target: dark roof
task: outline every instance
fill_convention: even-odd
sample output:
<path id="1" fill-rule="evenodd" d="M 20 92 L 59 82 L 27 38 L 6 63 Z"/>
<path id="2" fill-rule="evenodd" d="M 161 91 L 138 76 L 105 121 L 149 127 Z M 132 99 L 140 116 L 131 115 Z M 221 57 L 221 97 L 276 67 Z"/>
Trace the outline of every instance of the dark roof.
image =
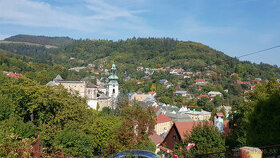
<path id="1" fill-rule="evenodd" d="M 97 86 L 91 83 L 87 83 L 86 86 L 88 88 L 97 88 Z"/>

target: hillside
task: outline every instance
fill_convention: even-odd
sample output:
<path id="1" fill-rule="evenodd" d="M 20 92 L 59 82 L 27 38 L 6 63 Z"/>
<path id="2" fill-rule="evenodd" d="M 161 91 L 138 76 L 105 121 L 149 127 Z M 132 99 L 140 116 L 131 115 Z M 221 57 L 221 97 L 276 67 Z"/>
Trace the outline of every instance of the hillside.
<path id="1" fill-rule="evenodd" d="M 67 45 L 60 48 L 56 48 L 48 49 L 42 46 L 36 46 L 14 43 L 4 44 L 0 44 L 0 48 L 6 50 L 22 55 L 28 56 L 39 62 L 51 64 L 55 63 L 60 64 L 68 68 L 80 66 L 87 66 L 90 64 L 96 65 L 103 64 L 107 69 L 114 60 L 121 72 L 126 72 L 133 75 L 135 73 L 136 67 L 141 66 L 147 68 L 163 68 L 167 67 L 172 68 L 181 68 L 190 71 L 213 71 L 218 74 L 220 74 L 222 78 L 228 78 L 233 73 L 238 73 L 240 78 L 245 80 L 247 79 L 261 77 L 259 78 L 268 79 L 272 77 L 279 77 L 280 69 L 276 66 L 272 66 L 268 64 L 253 64 L 246 61 L 242 62 L 237 59 L 228 56 L 222 52 L 213 49 L 200 43 L 188 41 L 179 41 L 169 38 L 134 38 L 130 39 L 117 41 L 99 40 L 76 40 Z"/>
<path id="2" fill-rule="evenodd" d="M 24 35 L 17 35 L 4 39 L 4 41 L 22 42 L 24 42 L 36 44 L 46 45 L 53 46 L 58 46 L 56 47 L 64 46 L 73 42 L 73 39 L 72 39 L 68 37 L 50 37 L 42 36 Z"/>

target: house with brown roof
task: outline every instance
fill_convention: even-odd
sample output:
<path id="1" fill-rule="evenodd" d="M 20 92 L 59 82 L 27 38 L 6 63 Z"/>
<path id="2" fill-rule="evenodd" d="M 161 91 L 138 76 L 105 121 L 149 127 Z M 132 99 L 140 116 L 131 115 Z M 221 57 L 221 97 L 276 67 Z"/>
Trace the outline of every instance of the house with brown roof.
<path id="1" fill-rule="evenodd" d="M 175 144 L 178 144 L 186 140 L 186 133 L 190 133 L 193 127 L 199 125 L 201 122 L 201 127 L 202 126 L 207 122 L 203 121 L 204 122 L 194 121 L 188 121 L 186 122 L 175 122 L 169 131 L 167 135 L 163 141 L 160 145 L 160 149 L 165 151 L 169 150 L 169 152 L 172 152 L 174 148 Z M 229 132 L 229 121 L 223 121 L 223 132 L 226 136 Z M 212 121 L 208 121 L 209 124 L 213 126 L 214 124 L 214 122 Z"/>
<path id="2" fill-rule="evenodd" d="M 154 133 L 148 137 L 154 142 L 156 146 L 156 150 L 155 153 L 157 153 L 161 150 L 160 149 L 159 147 L 161 143 L 164 139 L 160 136 L 155 133 Z"/>

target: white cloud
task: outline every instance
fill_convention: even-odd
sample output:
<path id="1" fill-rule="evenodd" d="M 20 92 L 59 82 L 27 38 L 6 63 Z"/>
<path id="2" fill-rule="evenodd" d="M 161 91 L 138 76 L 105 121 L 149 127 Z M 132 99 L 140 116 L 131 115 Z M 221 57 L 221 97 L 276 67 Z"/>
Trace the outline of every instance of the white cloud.
<path id="1" fill-rule="evenodd" d="M 58 7 L 44 2 L 40 2 L 29 0 L 0 0 L 0 23 L 9 24 L 38 27 L 48 27 L 61 28 L 81 31 L 85 32 L 98 33 L 102 33 L 103 32 L 107 34 L 111 31 L 107 29 L 119 29 L 126 30 L 132 32 L 151 32 L 152 30 L 145 22 L 144 20 L 136 15 L 142 12 L 141 10 L 130 10 L 120 7 L 112 5 L 103 1 L 97 0 L 86 0 L 80 3 L 84 9 L 88 10 L 89 14 L 85 15 L 80 14 L 80 15 L 64 11 L 64 7 Z M 72 7 L 75 9 L 75 6 Z"/>

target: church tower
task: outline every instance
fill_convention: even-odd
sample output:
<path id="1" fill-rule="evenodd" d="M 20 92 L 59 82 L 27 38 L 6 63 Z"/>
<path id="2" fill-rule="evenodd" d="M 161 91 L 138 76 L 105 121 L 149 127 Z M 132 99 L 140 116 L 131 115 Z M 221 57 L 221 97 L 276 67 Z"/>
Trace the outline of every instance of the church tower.
<path id="1" fill-rule="evenodd" d="M 119 93 L 118 84 L 118 78 L 116 74 L 116 69 L 117 71 L 115 64 L 113 64 L 111 70 L 111 75 L 109 77 L 108 89 L 109 97 L 111 97 L 113 100 L 116 99 Z"/>

